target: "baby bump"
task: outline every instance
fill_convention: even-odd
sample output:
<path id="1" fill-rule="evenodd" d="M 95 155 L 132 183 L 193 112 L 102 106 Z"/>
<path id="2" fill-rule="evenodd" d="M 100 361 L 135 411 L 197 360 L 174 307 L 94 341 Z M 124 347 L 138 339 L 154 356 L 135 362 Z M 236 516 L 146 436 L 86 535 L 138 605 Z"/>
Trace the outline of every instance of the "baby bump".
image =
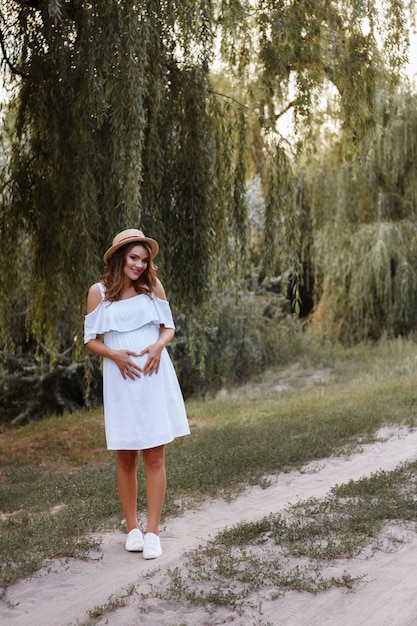
<path id="1" fill-rule="evenodd" d="M 105 343 L 109 348 L 119 350 L 126 350 L 138 353 L 158 340 L 159 336 L 159 326 L 152 324 L 147 324 L 147 325 L 129 332 L 119 332 L 113 331 L 106 334 L 105 339 Z"/>

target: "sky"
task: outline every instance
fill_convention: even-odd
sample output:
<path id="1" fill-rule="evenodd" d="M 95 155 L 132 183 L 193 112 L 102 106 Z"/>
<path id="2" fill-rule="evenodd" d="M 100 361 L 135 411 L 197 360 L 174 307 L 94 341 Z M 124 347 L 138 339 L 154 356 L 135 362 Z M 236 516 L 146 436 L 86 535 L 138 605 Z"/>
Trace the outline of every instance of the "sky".
<path id="1" fill-rule="evenodd" d="M 406 72 L 410 79 L 416 83 L 417 73 L 417 36 L 414 32 L 410 37 L 409 63 L 406 68 Z"/>

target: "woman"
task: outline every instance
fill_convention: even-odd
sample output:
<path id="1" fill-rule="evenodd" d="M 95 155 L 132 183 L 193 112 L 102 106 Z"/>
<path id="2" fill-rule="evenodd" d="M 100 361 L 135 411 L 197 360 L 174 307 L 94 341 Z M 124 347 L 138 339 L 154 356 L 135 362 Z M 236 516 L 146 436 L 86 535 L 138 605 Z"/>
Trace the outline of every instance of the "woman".
<path id="1" fill-rule="evenodd" d="M 159 524 L 166 491 L 166 478 L 164 458 L 165 445 L 177 437 L 190 434 L 182 395 L 174 369 L 166 348 L 174 335 L 174 324 L 163 286 L 157 277 L 153 260 L 159 249 L 159 244 L 136 229 L 128 229 L 117 234 L 103 258 L 106 268 L 101 282 L 93 285 L 88 292 L 84 342 L 89 351 L 104 358 L 103 371 L 103 398 L 107 449 L 117 450 L 118 469 L 117 474 L 118 491 L 127 526 L 126 551 L 142 551 L 145 559 L 159 558 L 162 554 L 159 532 Z M 145 536 L 140 530 L 137 515 L 137 468 L 141 450 L 145 470 L 148 517 Z"/>

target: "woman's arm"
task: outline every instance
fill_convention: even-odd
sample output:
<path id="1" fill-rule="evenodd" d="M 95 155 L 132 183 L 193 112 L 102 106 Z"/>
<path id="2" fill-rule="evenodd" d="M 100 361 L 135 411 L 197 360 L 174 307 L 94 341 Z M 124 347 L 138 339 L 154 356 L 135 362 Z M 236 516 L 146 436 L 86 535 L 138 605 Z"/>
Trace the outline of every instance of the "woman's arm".
<path id="1" fill-rule="evenodd" d="M 86 344 L 86 348 L 92 353 L 104 358 L 107 358 L 115 362 L 125 380 L 127 376 L 132 379 L 136 377 L 140 378 L 142 370 L 141 368 L 130 360 L 130 356 L 139 356 L 135 352 L 123 350 L 114 350 L 107 347 L 97 336 L 96 338 L 91 340 Z M 102 299 L 101 293 L 98 285 L 93 285 L 89 291 L 87 301 L 87 314 L 91 313 L 100 303 Z"/>
<path id="2" fill-rule="evenodd" d="M 158 373 L 162 350 L 172 341 L 176 331 L 172 328 L 167 328 L 160 324 L 160 333 L 157 342 L 148 346 L 148 347 L 141 351 L 139 355 L 141 356 L 147 353 L 148 357 L 147 361 L 143 369 L 143 373 L 146 375 L 150 375 L 153 373 Z M 155 296 L 162 300 L 166 300 L 165 291 L 162 284 L 159 279 L 156 279 L 156 283 L 152 290 Z"/>

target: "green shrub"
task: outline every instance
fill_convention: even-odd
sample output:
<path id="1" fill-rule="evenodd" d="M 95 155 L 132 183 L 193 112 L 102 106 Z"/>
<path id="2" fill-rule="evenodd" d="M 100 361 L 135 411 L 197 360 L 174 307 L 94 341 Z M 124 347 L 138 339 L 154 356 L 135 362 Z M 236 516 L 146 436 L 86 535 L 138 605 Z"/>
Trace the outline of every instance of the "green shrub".
<path id="1" fill-rule="evenodd" d="M 185 396 L 214 392 L 222 388 L 244 383 L 261 375 L 267 368 L 292 362 L 302 353 L 303 339 L 299 324 L 286 312 L 283 298 L 277 294 L 263 295 L 245 294 L 237 297 L 235 293 L 228 293 L 219 297 L 216 308 L 216 315 L 211 325 L 203 327 L 195 322 L 191 332 L 193 340 L 187 331 L 185 316 L 176 315 L 177 333 L 171 351 Z M 198 368 L 192 354 L 204 355 Z"/>

